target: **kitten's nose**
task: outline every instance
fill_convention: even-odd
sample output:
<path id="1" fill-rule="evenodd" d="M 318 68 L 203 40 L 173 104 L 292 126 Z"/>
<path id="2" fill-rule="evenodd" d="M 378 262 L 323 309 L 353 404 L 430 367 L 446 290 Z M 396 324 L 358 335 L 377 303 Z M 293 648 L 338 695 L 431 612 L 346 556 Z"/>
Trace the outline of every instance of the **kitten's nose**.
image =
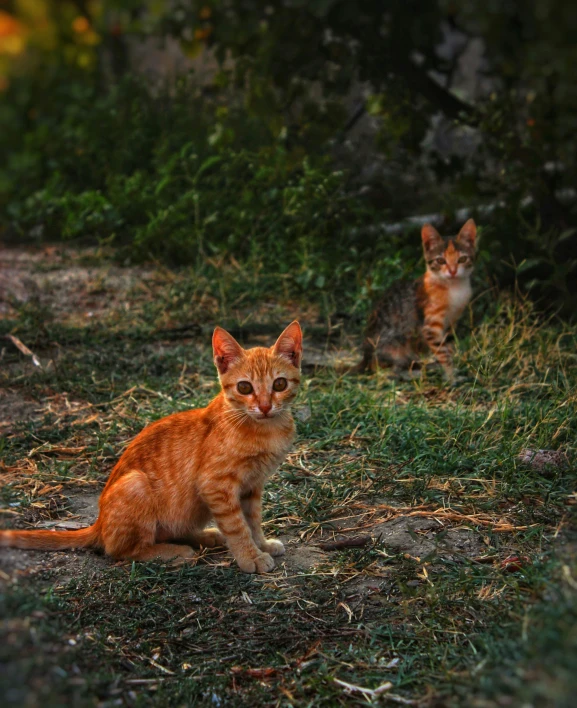
<path id="1" fill-rule="evenodd" d="M 266 404 L 260 403 L 259 406 L 259 410 L 266 416 L 270 412 L 272 408 L 272 404 Z"/>

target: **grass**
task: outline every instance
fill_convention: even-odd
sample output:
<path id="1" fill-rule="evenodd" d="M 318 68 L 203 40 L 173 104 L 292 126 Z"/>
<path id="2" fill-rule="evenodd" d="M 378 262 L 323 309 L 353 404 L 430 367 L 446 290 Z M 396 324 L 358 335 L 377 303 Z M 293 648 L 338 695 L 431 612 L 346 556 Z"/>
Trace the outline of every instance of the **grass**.
<path id="1" fill-rule="evenodd" d="M 105 705 L 322 706 L 380 704 L 491 706 L 511 705 L 570 706 L 577 687 L 575 480 L 577 369 L 575 332 L 555 321 L 542 322 L 527 304 L 504 297 L 458 341 L 459 370 L 467 375 L 456 388 L 445 388 L 434 369 L 417 381 L 396 384 L 383 372 L 374 377 L 340 377 L 329 368 L 307 375 L 298 405 L 312 414 L 299 420 L 297 448 L 267 487 L 264 518 L 269 533 L 288 540 L 287 563 L 266 576 L 242 576 L 225 552 L 202 553 L 195 565 L 90 563 L 91 554 L 66 554 L 67 580 L 51 562 L 61 554 L 20 554 L 29 564 L 20 574 L 9 564 L 1 597 L 0 662 L 6 705 Z M 127 440 L 149 422 L 174 411 L 205 404 L 217 390 L 208 347 L 208 328 L 217 321 L 244 328 L 250 342 L 270 339 L 302 306 L 288 294 L 266 295 L 256 282 L 245 302 L 234 301 L 235 280 L 191 282 L 186 273 L 161 272 L 133 287 L 120 306 L 108 309 L 97 323 L 54 311 L 54 305 L 30 305 L 0 323 L 1 332 L 18 335 L 46 364 L 40 372 L 7 347 L 0 385 L 12 395 L 37 400 L 42 412 L 12 423 L 1 443 L 1 501 L 5 525 L 18 526 L 74 517 L 74 496 L 98 492 Z M 569 465 L 537 469 L 518 460 L 527 448 L 563 450 Z M 368 534 L 374 539 L 363 547 L 322 553 L 314 545 L 333 536 Z M 305 330 L 319 336 L 328 330 L 324 309 L 304 306 Z M 314 562 L 302 563 L 304 548 L 316 553 Z M 390 682 L 380 695 L 371 690 Z"/>

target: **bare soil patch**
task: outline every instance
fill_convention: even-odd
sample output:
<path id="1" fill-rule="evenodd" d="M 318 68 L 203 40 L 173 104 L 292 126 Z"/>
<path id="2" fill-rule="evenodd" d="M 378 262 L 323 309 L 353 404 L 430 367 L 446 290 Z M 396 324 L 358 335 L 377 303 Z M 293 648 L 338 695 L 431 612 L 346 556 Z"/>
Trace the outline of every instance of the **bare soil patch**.
<path id="1" fill-rule="evenodd" d="M 0 248 L 0 317 L 16 317 L 19 307 L 33 303 L 49 312 L 50 316 L 71 324 L 80 325 L 126 307 L 128 294 L 138 286 L 146 290 L 147 284 L 158 277 L 158 269 L 139 266 L 124 268 L 108 263 L 99 263 L 96 248 L 73 249 L 62 246 L 48 246 L 44 248 Z"/>

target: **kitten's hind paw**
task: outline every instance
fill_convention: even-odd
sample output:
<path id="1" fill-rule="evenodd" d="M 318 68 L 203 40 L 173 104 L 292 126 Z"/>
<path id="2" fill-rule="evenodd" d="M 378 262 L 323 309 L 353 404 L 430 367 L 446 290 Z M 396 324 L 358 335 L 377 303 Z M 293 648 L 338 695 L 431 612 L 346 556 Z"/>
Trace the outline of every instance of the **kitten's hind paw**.
<path id="1" fill-rule="evenodd" d="M 269 554 L 274 557 L 282 556 L 286 553 L 285 548 L 282 542 L 278 540 L 274 539 L 268 539 L 261 547 L 262 551 Z"/>
<path id="2" fill-rule="evenodd" d="M 240 570 L 246 573 L 263 573 L 268 572 L 274 568 L 275 563 L 272 557 L 267 553 L 261 553 L 253 559 L 239 559 L 237 560 Z"/>
<path id="3" fill-rule="evenodd" d="M 453 374 L 451 378 L 446 380 L 449 387 L 454 388 L 471 380 L 469 376 L 465 374 Z"/>
<path id="4" fill-rule="evenodd" d="M 410 381 L 422 378 L 422 372 L 420 369 L 416 369 L 408 370 L 404 369 L 400 370 L 394 372 L 395 378 L 401 381 Z"/>
<path id="5" fill-rule="evenodd" d="M 197 542 L 202 546 L 209 548 L 224 546 L 226 546 L 226 541 L 224 535 L 214 528 L 209 528 L 200 533 L 197 534 Z"/>

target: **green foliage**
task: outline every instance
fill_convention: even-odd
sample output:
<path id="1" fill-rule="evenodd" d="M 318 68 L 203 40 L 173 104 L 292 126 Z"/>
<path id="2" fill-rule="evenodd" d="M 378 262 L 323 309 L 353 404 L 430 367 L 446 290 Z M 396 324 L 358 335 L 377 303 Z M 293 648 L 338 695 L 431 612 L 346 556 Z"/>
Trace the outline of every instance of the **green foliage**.
<path id="1" fill-rule="evenodd" d="M 337 134 L 330 120 L 309 115 L 310 97 L 322 93 L 321 105 L 337 106 L 359 81 L 365 82 L 367 112 L 380 120 L 379 148 L 393 167 L 411 176 L 411 181 L 381 179 L 376 187 L 384 196 L 385 206 L 392 210 L 398 204 L 415 213 L 491 203 L 498 206 L 488 218 L 491 228 L 485 231 L 493 259 L 492 275 L 502 284 L 512 285 L 517 277 L 545 304 L 573 313 L 577 302 L 575 181 L 577 176 L 575 119 L 577 115 L 575 80 L 577 14 L 565 0 L 533 0 L 522 5 L 498 2 L 397 2 L 326 0 L 273 4 L 252 0 L 207 0 L 210 17 L 199 6 L 181 14 L 171 25 L 174 36 L 181 37 L 187 26 L 210 25 L 210 44 L 222 61 L 231 54 L 235 61 L 226 65 L 232 81 L 243 86 L 253 109 L 267 116 L 282 114 L 294 137 L 307 146 L 310 123 L 325 127 L 325 140 Z M 445 155 L 422 147 L 433 115 L 441 114 L 477 138 L 478 145 L 466 154 Z M 486 83 L 471 96 L 451 91 L 454 76 L 463 70 L 463 53 L 474 39 L 483 52 L 483 63 L 474 70 Z M 267 103 L 251 101 L 253 94 L 271 98 Z M 450 32 L 454 33 L 452 50 L 446 40 Z M 173 9 L 165 13 L 175 18 Z"/>
<path id="2" fill-rule="evenodd" d="M 394 237 L 365 227 L 419 213 L 442 212 L 447 230 L 457 226 L 451 216 L 460 208 L 479 209 L 485 276 L 501 285 L 525 287 L 544 306 L 572 316 L 577 309 L 575 184 L 577 169 L 574 125 L 577 107 L 574 78 L 576 16 L 566 3 L 532 0 L 523 8 L 496 2 L 393 2 L 330 0 L 273 4 L 260 0 L 208 1 L 201 3 L 148 3 L 135 0 L 102 0 L 83 7 L 85 31 L 70 31 L 79 4 L 66 0 L 47 7 L 50 18 L 60 29 L 55 47 L 43 54 L 39 46 L 0 98 L 0 150 L 6 157 L 0 165 L 0 230 L 11 238 L 98 238 L 120 245 L 122 259 L 160 258 L 177 264 L 224 256 L 261 263 L 290 276 L 294 286 L 328 294 L 336 288 L 349 294 L 352 307 L 401 272 L 410 272 L 420 254 L 416 229 Z M 173 85 L 151 86 L 131 76 L 130 49 L 148 35 L 174 38 L 189 58 L 209 49 L 222 64 L 202 88 L 182 75 Z M 477 72 L 486 84 L 468 97 L 451 90 L 453 78 L 461 69 L 461 51 L 447 49 L 448 27 L 469 48 L 474 39 L 485 53 Z M 361 93 L 366 97 L 355 110 L 367 113 L 379 130 L 369 148 L 355 155 L 356 143 L 348 144 L 352 97 Z M 448 155 L 431 144 L 431 125 L 443 115 L 444 125 L 469 141 L 468 151 Z M 92 56 L 87 64 L 71 59 Z"/>
<path id="3" fill-rule="evenodd" d="M 398 271 L 399 255 L 392 255 L 404 246 L 405 267 L 421 257 L 418 242 L 406 243 L 404 237 L 389 238 L 385 244 L 364 228 L 383 216 L 364 202 L 347 196 L 347 173 L 335 169 L 322 155 L 304 157 L 270 135 L 262 121 L 245 115 L 242 109 L 224 108 L 190 97 L 191 86 L 184 82 L 173 92 L 152 96 L 138 80 L 129 77 L 105 94 L 58 72 L 43 78 L 47 85 L 38 91 L 44 99 L 53 87 L 58 100 L 37 101 L 37 92 L 24 81 L 14 81 L 8 96 L 9 108 L 0 117 L 8 129 L 16 113 L 34 115 L 24 133 L 6 131 L 4 145 L 10 159 L 0 171 L 0 202 L 3 226 L 12 237 L 55 239 L 96 238 L 118 246 L 121 260 L 161 259 L 175 265 L 203 262 L 211 258 L 229 257 L 287 276 L 296 290 L 330 290 L 348 284 L 353 298 L 363 293 L 375 258 L 380 259 L 377 282 Z"/>

